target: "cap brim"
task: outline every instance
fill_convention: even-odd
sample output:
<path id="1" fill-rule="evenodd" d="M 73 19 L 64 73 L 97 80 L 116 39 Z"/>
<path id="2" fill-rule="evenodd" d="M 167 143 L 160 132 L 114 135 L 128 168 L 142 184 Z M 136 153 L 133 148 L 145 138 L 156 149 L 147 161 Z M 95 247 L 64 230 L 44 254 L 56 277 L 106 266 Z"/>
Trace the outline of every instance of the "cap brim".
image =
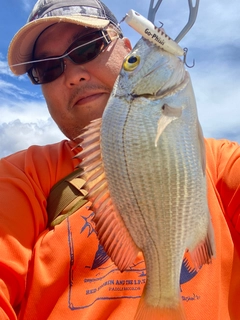
<path id="1" fill-rule="evenodd" d="M 58 16 L 43 18 L 30 22 L 20 29 L 16 34 L 12 40 L 9 46 L 8 55 L 8 61 L 11 71 L 16 75 L 21 75 L 27 72 L 30 66 L 26 64 L 15 66 L 14 65 L 30 61 L 32 60 L 32 53 L 33 47 L 37 38 L 43 30 L 53 24 L 61 22 L 67 22 L 89 27 L 100 29 L 105 27 L 111 22 L 108 20 L 88 17 L 77 15 L 73 15 L 69 16 Z"/>

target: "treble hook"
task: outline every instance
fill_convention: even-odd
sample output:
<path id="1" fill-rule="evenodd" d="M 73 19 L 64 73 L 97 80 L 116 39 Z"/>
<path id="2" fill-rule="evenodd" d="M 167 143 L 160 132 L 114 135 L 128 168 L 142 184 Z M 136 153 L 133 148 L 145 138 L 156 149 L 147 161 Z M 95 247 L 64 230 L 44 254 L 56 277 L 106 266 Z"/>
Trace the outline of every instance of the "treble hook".
<path id="1" fill-rule="evenodd" d="M 184 52 L 184 56 L 183 61 L 185 65 L 189 68 L 193 68 L 195 65 L 195 61 L 193 58 L 193 65 L 191 66 L 187 64 L 186 60 L 188 49 L 189 48 L 185 48 L 183 49 L 185 53 Z"/>
<path id="2" fill-rule="evenodd" d="M 160 25 L 158 28 L 159 29 L 161 29 L 164 25 L 164 23 L 160 21 L 158 21 Z"/>

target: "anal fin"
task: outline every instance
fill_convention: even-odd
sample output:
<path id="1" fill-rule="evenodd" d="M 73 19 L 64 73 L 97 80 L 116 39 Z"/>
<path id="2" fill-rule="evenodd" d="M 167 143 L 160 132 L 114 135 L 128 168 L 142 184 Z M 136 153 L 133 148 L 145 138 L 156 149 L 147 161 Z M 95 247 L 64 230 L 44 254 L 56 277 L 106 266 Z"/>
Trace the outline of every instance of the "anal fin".
<path id="1" fill-rule="evenodd" d="M 209 224 L 208 231 L 205 239 L 198 244 L 194 250 L 190 252 L 190 255 L 193 261 L 195 269 L 198 271 L 204 264 L 211 264 L 212 262 L 212 258 L 215 257 L 215 251 L 214 234 L 212 224 L 210 220 Z"/>

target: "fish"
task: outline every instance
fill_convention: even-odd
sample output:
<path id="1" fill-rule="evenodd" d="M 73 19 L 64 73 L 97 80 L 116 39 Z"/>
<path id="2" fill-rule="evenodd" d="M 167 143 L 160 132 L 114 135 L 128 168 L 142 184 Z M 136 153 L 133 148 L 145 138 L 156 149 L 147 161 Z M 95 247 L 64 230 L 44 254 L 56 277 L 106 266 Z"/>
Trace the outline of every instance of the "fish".
<path id="1" fill-rule="evenodd" d="M 133 264 L 140 250 L 143 254 L 146 266 L 147 279 L 134 320 L 155 319 L 182 320 L 187 318 L 180 298 L 180 275 L 182 262 L 187 252 L 197 271 L 205 264 L 210 264 L 215 256 L 214 232 L 208 206 L 205 168 L 206 160 L 203 134 L 199 120 L 194 92 L 189 73 L 185 70 L 184 63 L 179 57 L 160 48 L 142 37 L 132 50 L 125 58 L 102 117 L 91 122 L 80 135 L 82 151 L 77 155 L 81 160 L 80 166 L 83 170 L 88 199 L 92 202 L 96 232 L 100 243 L 121 272 Z"/>

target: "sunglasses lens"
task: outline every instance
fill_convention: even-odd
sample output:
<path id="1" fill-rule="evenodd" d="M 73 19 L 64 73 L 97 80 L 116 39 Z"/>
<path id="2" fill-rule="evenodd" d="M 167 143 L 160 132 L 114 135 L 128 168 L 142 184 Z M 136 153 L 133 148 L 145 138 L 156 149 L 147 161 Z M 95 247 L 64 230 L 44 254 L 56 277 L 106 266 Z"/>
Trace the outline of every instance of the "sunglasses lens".
<path id="1" fill-rule="evenodd" d="M 63 72 L 64 70 L 64 62 L 62 58 L 54 60 L 49 60 L 35 63 L 33 67 L 28 71 L 28 74 L 34 84 L 42 84 L 47 83 L 53 81 L 59 77 Z"/>
<path id="2" fill-rule="evenodd" d="M 42 84 L 50 82 L 56 80 L 64 71 L 64 58 L 68 58 L 73 62 L 77 64 L 83 64 L 96 58 L 108 45 L 111 41 L 107 33 L 104 33 L 104 31 L 99 30 L 97 31 L 86 35 L 78 39 L 71 45 L 63 56 L 59 57 L 51 57 L 51 59 L 37 62 L 37 61 L 33 64 L 32 68 L 29 69 L 28 74 L 34 84 Z"/>
<path id="3" fill-rule="evenodd" d="M 68 49 L 69 54 L 68 55 L 73 62 L 77 64 L 82 64 L 92 60 L 96 58 L 103 50 L 108 44 L 103 37 L 102 33 L 100 31 L 82 37 L 74 42 Z M 72 52 L 70 51 L 73 50 Z"/>

